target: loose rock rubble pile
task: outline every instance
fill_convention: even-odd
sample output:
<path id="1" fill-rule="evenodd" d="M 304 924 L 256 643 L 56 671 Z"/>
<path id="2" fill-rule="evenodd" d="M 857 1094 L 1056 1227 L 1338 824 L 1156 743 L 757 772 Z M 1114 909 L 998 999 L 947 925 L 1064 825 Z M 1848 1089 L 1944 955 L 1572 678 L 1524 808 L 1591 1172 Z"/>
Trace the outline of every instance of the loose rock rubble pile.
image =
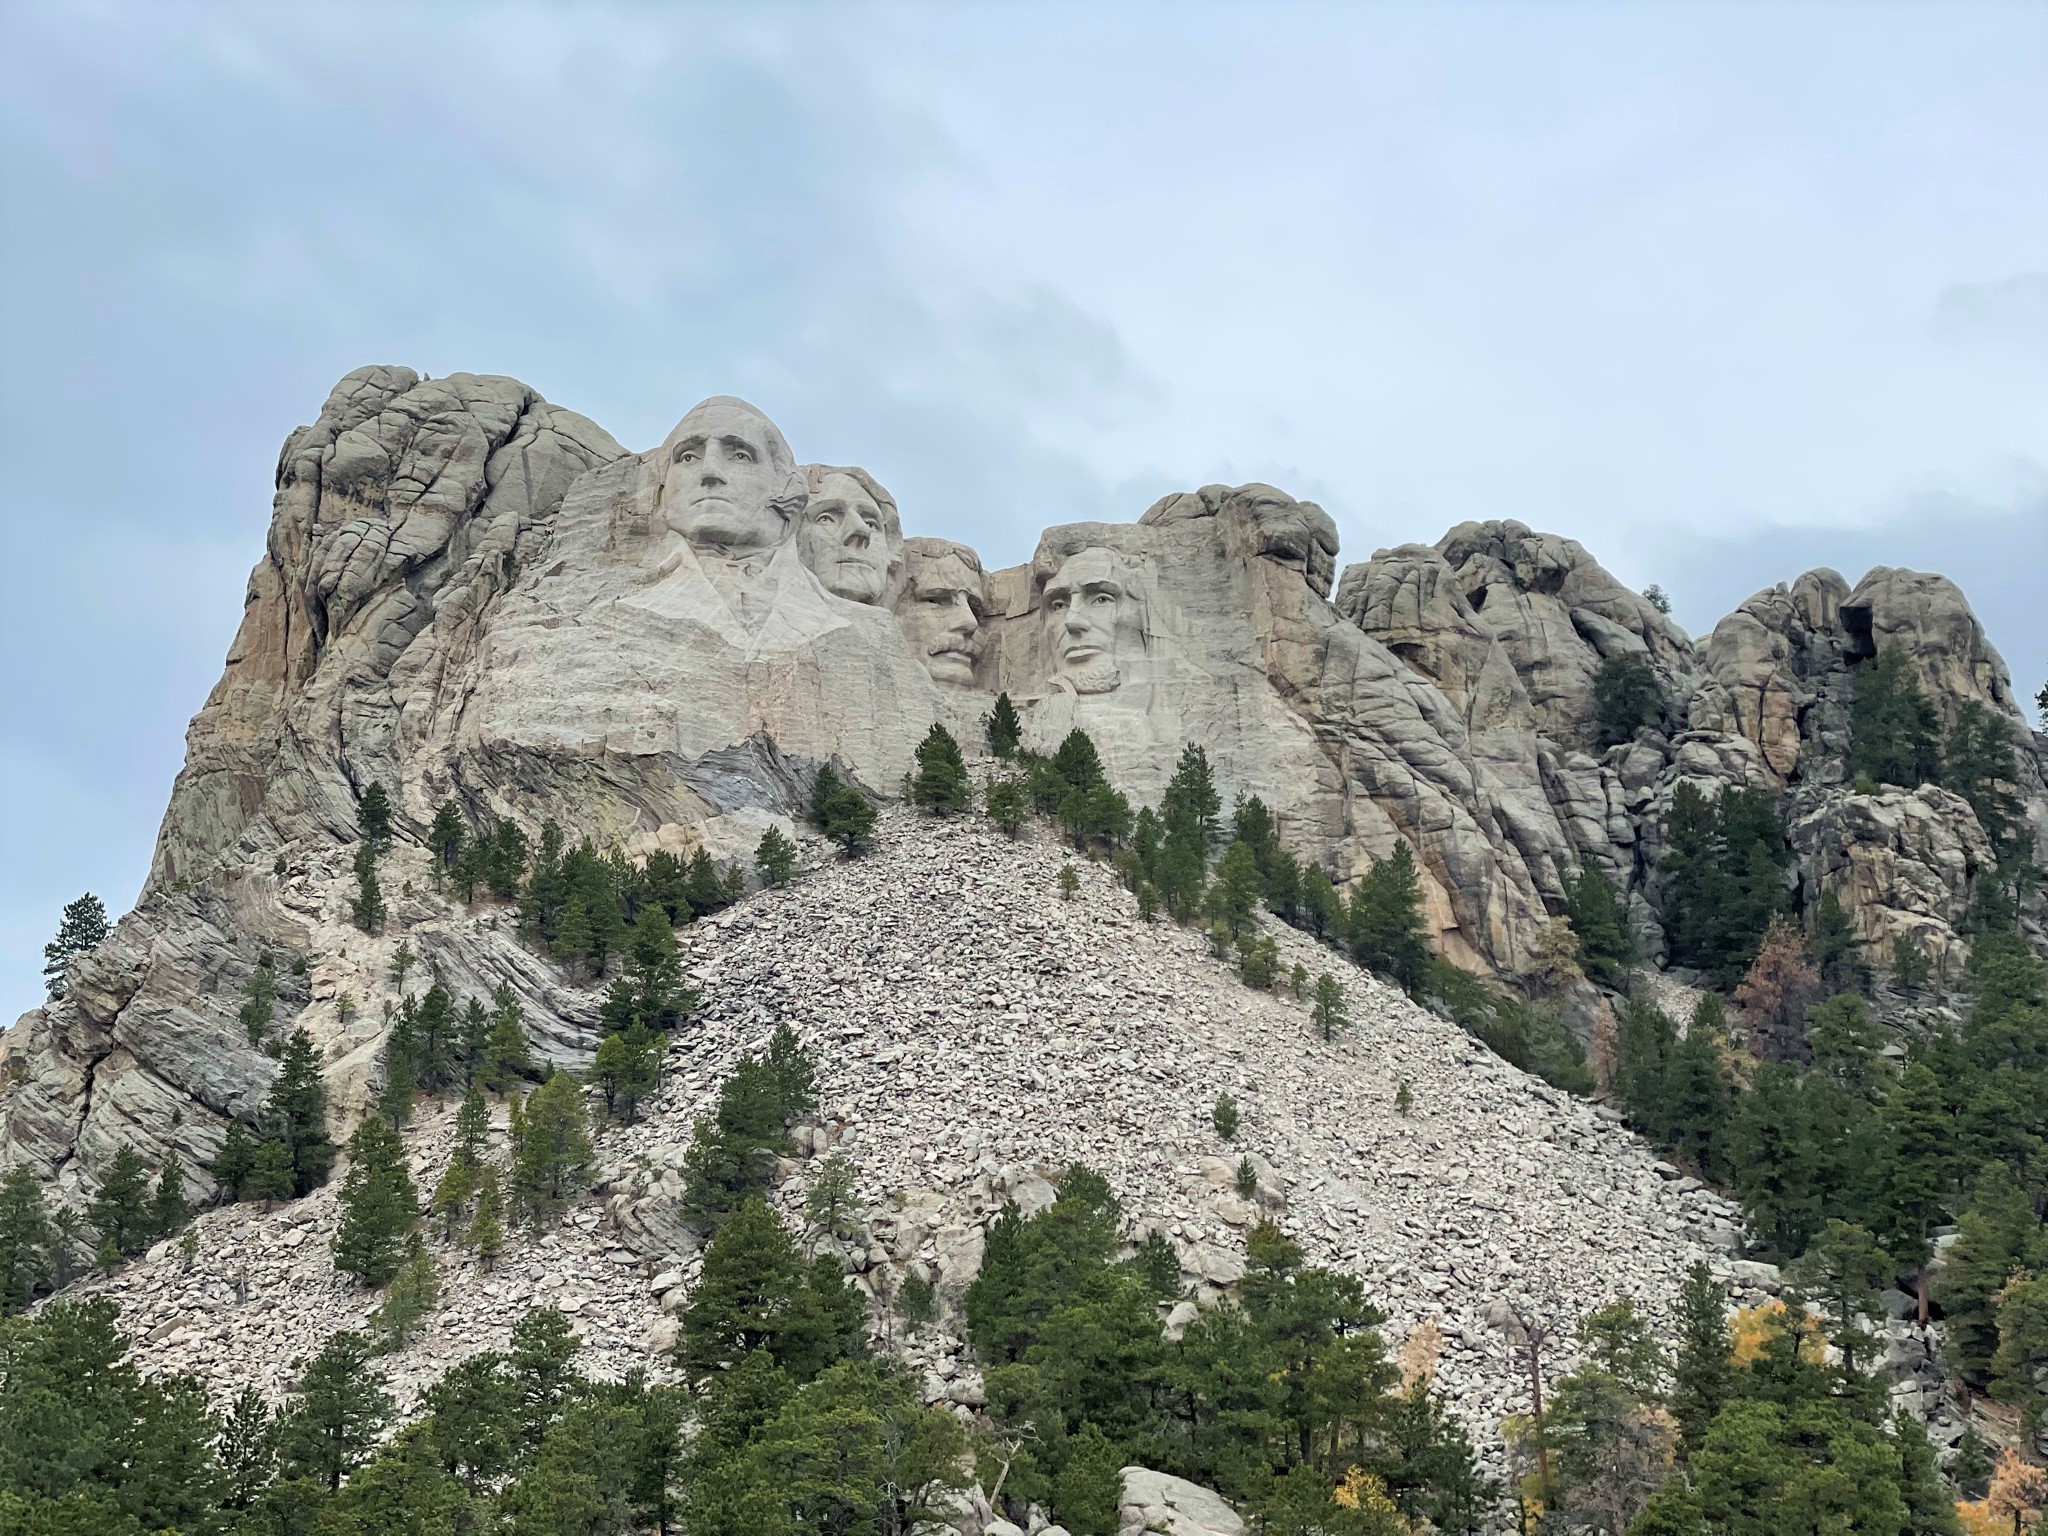
<path id="1" fill-rule="evenodd" d="M 1062 900 L 1056 873 L 1072 856 L 1045 834 L 1013 842 L 977 818 L 943 824 L 891 811 L 868 858 L 833 863 L 682 932 L 687 965 L 704 997 L 641 1121 L 600 1131 L 596 1194 L 551 1233 L 517 1236 L 494 1273 L 443 1247 L 444 1302 L 422 1334 L 389 1364 L 402 1398 L 468 1352 L 499 1345 L 520 1313 L 545 1302 L 573 1315 L 599 1372 L 654 1367 L 700 1264 L 676 1211 L 688 1131 L 736 1060 L 787 1021 L 819 1059 L 822 1104 L 776 1197 L 794 1222 L 816 1157 L 837 1150 L 856 1166 L 869 1219 L 842 1251 L 859 1285 L 886 1297 L 913 1268 L 939 1284 L 941 1320 L 906 1346 L 933 1399 L 974 1407 L 980 1382 L 959 1341 L 958 1300 L 980 1263 L 983 1227 L 1009 1200 L 1040 1207 L 1068 1163 L 1083 1162 L 1109 1178 L 1135 1231 L 1162 1229 L 1177 1245 L 1192 1298 L 1211 1300 L 1242 1276 L 1245 1231 L 1270 1214 L 1319 1262 L 1360 1274 L 1398 1344 L 1425 1322 L 1441 1343 L 1437 1382 L 1483 1439 L 1500 1414 L 1520 1409 L 1526 1375 L 1497 1323 L 1509 1306 L 1558 1326 L 1620 1294 L 1662 1319 L 1685 1268 L 1705 1253 L 1728 1275 L 1736 1211 L 1656 1156 L 1602 1108 L 1577 1101 L 1498 1061 L 1464 1034 L 1304 936 L 1276 926 L 1282 962 L 1341 977 L 1353 1022 L 1326 1044 L 1292 995 L 1252 993 L 1194 931 L 1144 922 L 1108 869 L 1082 862 L 1078 895 Z M 326 1250 L 337 1218 L 334 1187 L 274 1212 L 236 1206 L 201 1216 L 194 1262 L 169 1243 L 94 1288 L 115 1295 L 152 1365 L 197 1371 L 223 1393 L 249 1381 L 274 1392 L 329 1331 L 360 1326 L 377 1300 L 335 1276 Z M 451 1107 L 424 1105 L 409 1135 L 425 1191 L 449 1155 Z M 1228 1146 L 1213 1131 L 1210 1108 L 1223 1090 L 1237 1100 L 1243 1124 Z M 1248 1154 L 1259 1177 L 1251 1199 L 1238 1196 L 1236 1166 Z M 1404 1080 L 1414 1096 L 1406 1115 L 1393 1102 Z"/>

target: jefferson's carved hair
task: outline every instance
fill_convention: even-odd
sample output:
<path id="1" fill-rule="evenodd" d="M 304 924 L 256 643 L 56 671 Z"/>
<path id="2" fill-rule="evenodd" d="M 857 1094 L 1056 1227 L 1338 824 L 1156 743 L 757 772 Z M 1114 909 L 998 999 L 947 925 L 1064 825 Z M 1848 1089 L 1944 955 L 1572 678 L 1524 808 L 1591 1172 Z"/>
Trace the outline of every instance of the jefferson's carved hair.
<path id="1" fill-rule="evenodd" d="M 901 543 L 902 537 L 900 515 L 893 497 L 866 471 L 860 467 L 808 464 L 800 467 L 809 496 L 814 499 L 821 494 L 824 482 L 832 476 L 843 476 L 853 479 L 875 502 L 882 513 L 886 530 L 892 541 Z"/>

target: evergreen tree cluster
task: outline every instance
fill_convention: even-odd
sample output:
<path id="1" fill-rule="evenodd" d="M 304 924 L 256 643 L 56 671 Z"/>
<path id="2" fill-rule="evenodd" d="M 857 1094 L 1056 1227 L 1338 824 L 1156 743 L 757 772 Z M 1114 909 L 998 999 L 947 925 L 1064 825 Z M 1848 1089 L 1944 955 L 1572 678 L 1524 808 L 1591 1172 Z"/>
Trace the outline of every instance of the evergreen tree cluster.
<path id="1" fill-rule="evenodd" d="M 1597 740 L 1601 748 L 1632 740 L 1639 731 L 1662 725 L 1665 707 L 1662 690 L 1646 652 L 1627 652 L 1603 659 L 1591 679 Z"/>
<path id="2" fill-rule="evenodd" d="M 191 1216 L 182 1164 L 174 1152 L 167 1155 L 153 1182 L 142 1156 L 131 1147 L 119 1148 L 83 1214 L 66 1205 L 51 1210 L 40 1182 L 24 1164 L 12 1165 L 0 1179 L 0 1315 L 16 1312 L 74 1279 L 88 1261 L 110 1270 L 185 1226 Z"/>
<path id="3" fill-rule="evenodd" d="M 298 1199 L 326 1181 L 337 1152 L 327 1133 L 325 1091 L 314 1046 L 304 1029 L 293 1029 L 281 1052 L 280 1070 L 252 1125 L 231 1119 L 210 1170 L 225 1201 Z"/>
<path id="4" fill-rule="evenodd" d="M 1544 1514 L 1542 1528 L 1610 1532 L 1632 1536 L 1829 1536 L 1842 1532 L 1884 1532 L 1899 1536 L 1964 1536 L 1955 1503 L 1924 1429 L 1909 1412 L 1890 1413 L 1881 1383 L 1859 1368 L 1856 1319 L 1867 1316 L 1877 1297 L 1860 1286 L 1854 1244 L 1834 1254 L 1830 1283 L 1811 1294 L 1827 1322 L 1815 1321 L 1799 1298 L 1745 1315 L 1741 1348 L 1728 1320 L 1726 1297 L 1705 1264 L 1694 1267 L 1680 1293 L 1677 1352 L 1668 1357 L 1630 1301 L 1613 1302 L 1585 1316 L 1579 1327 L 1580 1365 L 1553 1385 L 1540 1420 L 1525 1419 L 1510 1427 L 1529 1470 L 1515 1490 L 1521 1509 Z M 1838 1351 L 1830 1357 L 1821 1348 L 1823 1332 Z"/>
<path id="5" fill-rule="evenodd" d="M 1731 986 L 1752 961 L 1772 918 L 1790 907 L 1786 875 L 1790 852 L 1775 803 L 1766 791 L 1729 786 L 1711 801 L 1689 782 L 1681 781 L 1674 796 L 1665 852 L 1658 868 L 1668 884 L 1662 918 L 1672 963 L 1705 972 L 1717 987 Z"/>
<path id="6" fill-rule="evenodd" d="M 829 762 L 820 767 L 814 779 L 808 819 L 812 826 L 837 843 L 848 856 L 857 856 L 871 848 L 877 816 L 876 809 L 857 787 L 844 781 Z"/>
<path id="7" fill-rule="evenodd" d="M 686 858 L 659 848 L 637 865 L 615 852 L 601 854 L 587 838 L 571 846 L 558 823 L 544 821 L 538 841 L 531 845 L 513 821 L 497 821 L 473 837 L 460 809 L 450 800 L 438 810 L 428 836 L 438 878 L 445 874 L 464 901 L 476 901 L 480 892 L 516 903 L 523 935 L 563 962 L 601 978 L 612 960 L 625 952 L 650 909 L 664 916 L 671 927 L 680 927 L 731 905 L 746 893 L 746 874 L 740 863 L 721 865 L 702 847 Z M 793 870 L 795 851 L 786 838 L 773 831 L 756 856 L 765 884 L 783 884 Z"/>
<path id="8" fill-rule="evenodd" d="M 522 932 L 564 963 L 587 968 L 592 977 L 602 977 L 612 959 L 625 952 L 638 924 L 656 919 L 676 928 L 729 906 L 745 893 L 745 874 L 737 863 L 721 868 L 701 846 L 687 859 L 658 848 L 637 866 L 616 853 L 600 854 L 587 839 L 570 848 L 558 824 L 545 822 L 517 895 Z"/>
<path id="9" fill-rule="evenodd" d="M 816 1062 L 786 1025 L 778 1025 L 761 1056 L 744 1055 L 721 1085 L 715 1112 L 695 1120 L 683 1167 L 682 1211 L 686 1220 L 699 1231 L 712 1232 L 726 1223 L 748 1200 L 764 1196 L 772 1187 L 778 1159 L 794 1151 L 788 1132 L 792 1124 L 817 1110 Z"/>
<path id="10" fill-rule="evenodd" d="M 1863 663 L 1856 675 L 1846 767 L 1854 782 L 1866 787 L 1887 784 L 1909 789 L 1928 783 L 1951 789 L 1968 801 L 2003 866 L 2025 865 L 2029 851 L 2024 809 L 2017 787 L 2016 756 L 2022 746 L 2021 732 L 2015 722 L 1974 700 L 1959 705 L 1952 728 L 1944 732 L 1937 707 L 1921 688 L 1911 661 L 1904 652 L 1890 649 Z"/>
<path id="11" fill-rule="evenodd" d="M 1170 1246 L 1155 1236 L 1119 1263 L 1126 1241 L 1120 1208 L 1102 1178 L 1079 1166 L 1067 1170 L 1053 1205 L 1027 1219 L 1012 1206 L 991 1225 L 982 1269 L 964 1297 L 969 1341 L 982 1363 L 995 1441 L 982 1452 L 985 1467 L 1000 1456 L 1004 1496 L 1047 1506 L 1057 1522 L 1078 1533 L 1116 1531 L 1119 1468 L 1134 1462 L 1186 1477 L 1262 1509 L 1272 1530 L 1349 1530 L 1339 1489 L 1370 1485 L 1395 1513 L 1449 1532 L 1478 1531 L 1492 1498 L 1463 1434 L 1422 1384 L 1404 1390 L 1377 1329 L 1384 1317 L 1366 1302 L 1355 1277 L 1306 1266 L 1300 1248 L 1268 1223 L 1251 1233 L 1243 1298 L 1205 1309 L 1177 1342 L 1161 1338 L 1158 1307 L 1179 1296 L 1179 1268 Z M 1309 1515 L 1323 1524 L 1286 1524 Z"/>
<path id="12" fill-rule="evenodd" d="M 8 1322 L 0 1389 L 0 1525 L 12 1531 L 129 1536 L 168 1531 L 200 1536 L 294 1536 L 298 1533 L 582 1533 L 680 1529 L 679 1516 L 709 1470 L 693 1466 L 682 1432 L 695 1411 L 684 1389 L 652 1385 L 637 1374 L 615 1383 L 590 1380 L 575 1368 L 580 1342 L 561 1313 L 531 1312 L 515 1326 L 508 1349 L 470 1357 L 426 1390 L 420 1418 L 390 1434 L 397 1412 L 368 1336 L 339 1332 L 307 1361 L 283 1403 L 273 1410 L 253 1388 L 215 1412 L 196 1379 L 145 1377 L 130 1363 L 111 1303 L 97 1299 Z M 827 1420 L 814 1411 L 807 1429 Z"/>
<path id="13" fill-rule="evenodd" d="M 2028 949 L 1994 891 L 1981 908 L 1966 983 L 1972 1003 L 1961 1028 L 1916 1036 L 1898 1053 L 1861 994 L 1838 992 L 1781 1026 L 1791 1034 L 1751 1035 L 1748 1050 L 1734 1045 L 1719 998 L 1707 994 L 1682 1034 L 1654 1007 L 1634 1001 L 1623 1012 L 1616 1049 L 1614 1090 L 1637 1128 L 1707 1178 L 1740 1196 L 1752 1231 L 1775 1258 L 1793 1264 L 1831 1243 L 1839 1250 L 1847 1227 L 1878 1256 L 1882 1284 L 1904 1286 L 1948 1323 L 1953 1365 L 1973 1386 L 2002 1394 L 2036 1417 L 2043 1411 L 2048 1332 L 2037 1276 L 2048 1263 L 2041 1211 L 2048 1208 L 2048 965 Z M 1959 1230 L 1935 1284 L 1928 1283 L 1935 1228 L 1953 1223 Z"/>

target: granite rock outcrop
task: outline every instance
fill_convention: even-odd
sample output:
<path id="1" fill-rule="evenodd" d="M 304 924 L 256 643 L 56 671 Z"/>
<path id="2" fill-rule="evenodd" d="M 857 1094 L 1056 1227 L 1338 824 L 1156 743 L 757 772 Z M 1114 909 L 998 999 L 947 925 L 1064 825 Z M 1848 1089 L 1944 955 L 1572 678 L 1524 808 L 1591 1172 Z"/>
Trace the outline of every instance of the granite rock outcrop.
<path id="1" fill-rule="evenodd" d="M 1259 795 L 1288 847 L 1347 885 L 1402 843 L 1415 854 L 1434 946 L 1460 965 L 1519 984 L 1580 865 L 1608 873 L 1655 958 L 1665 830 L 1677 786 L 1755 785 L 1785 797 L 1802 902 L 1833 891 L 1877 954 L 1903 933 L 1940 962 L 1961 963 L 1961 915 L 1989 862 L 1969 806 L 1933 788 L 1850 798 L 1840 768 L 1857 668 L 1880 648 L 1904 652 L 1946 716 L 1973 700 L 2023 726 L 2009 676 L 1958 591 L 1942 578 L 1880 567 L 1853 586 L 1823 570 L 1753 596 L 1699 646 L 1576 543 L 1509 520 L 1463 523 L 1433 545 L 1402 544 L 1342 570 L 1328 513 L 1269 485 L 1210 486 L 1161 498 L 1134 522 L 1051 526 L 1025 564 L 989 570 L 968 545 L 905 535 L 896 501 L 867 469 L 803 463 L 762 411 L 726 396 L 702 402 L 644 454 L 511 379 L 372 366 L 348 375 L 280 454 L 270 531 L 221 680 L 193 722 L 143 898 L 100 950 L 75 962 L 71 995 L 30 1013 L 10 1033 L 1 1150 L 81 1196 L 121 1145 L 198 1168 L 277 1070 L 235 1022 L 242 986 L 264 952 L 303 959 L 290 1017 L 319 1044 L 344 1118 L 373 1078 L 381 1022 L 361 1009 L 389 957 L 347 922 L 358 803 L 372 782 L 391 794 L 397 843 L 384 862 L 393 920 L 441 977 L 515 989 L 543 1052 L 573 1063 L 592 1048 L 596 1009 L 509 932 L 442 912 L 422 839 L 436 808 L 452 800 L 474 827 L 510 820 L 532 837 L 546 821 L 630 859 L 656 849 L 745 859 L 768 826 L 795 834 L 816 768 L 827 761 L 877 797 L 893 796 L 933 722 L 972 743 L 997 691 L 1009 692 L 1037 749 L 1085 728 L 1132 803 L 1154 802 L 1184 742 L 1204 745 L 1224 796 Z M 1662 696 L 1661 722 L 1613 745 L 1600 741 L 1592 690 L 1603 662 L 1643 656 Z M 2028 734 L 2014 771 L 2039 856 L 2048 858 L 2041 741 Z"/>

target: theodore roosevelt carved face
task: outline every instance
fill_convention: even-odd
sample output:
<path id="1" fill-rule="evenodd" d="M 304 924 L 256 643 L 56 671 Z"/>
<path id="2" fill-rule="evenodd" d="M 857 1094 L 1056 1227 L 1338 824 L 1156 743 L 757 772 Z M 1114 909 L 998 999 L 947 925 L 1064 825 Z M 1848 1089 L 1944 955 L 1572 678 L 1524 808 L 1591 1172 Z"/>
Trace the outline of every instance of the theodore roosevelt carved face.
<path id="1" fill-rule="evenodd" d="M 662 510 L 670 526 L 699 552 L 729 555 L 779 544 L 789 535 L 792 519 L 804 505 L 806 489 L 782 434 L 757 408 L 732 397 L 716 396 L 695 406 L 670 434 L 660 453 Z"/>
<path id="2" fill-rule="evenodd" d="M 864 470 L 811 464 L 803 470 L 809 497 L 798 524 L 798 548 L 803 562 L 828 590 L 847 600 L 870 605 L 885 603 L 893 575 L 901 566 L 903 540 L 894 500 Z"/>
<path id="3" fill-rule="evenodd" d="M 897 609 L 898 622 L 913 653 L 921 660 L 934 681 L 947 687 L 971 687 L 982 646 L 982 629 L 986 607 L 984 576 L 977 556 L 966 546 L 935 539 L 913 539 L 905 544 L 907 587 Z"/>
<path id="4" fill-rule="evenodd" d="M 1084 548 L 1066 558 L 1046 583 L 1041 597 L 1041 613 L 1052 663 L 1053 680 L 1081 694 L 1100 694 L 1116 690 L 1124 679 L 1124 668 L 1142 656 L 1144 648 L 1144 608 L 1130 567 L 1106 547 Z"/>

